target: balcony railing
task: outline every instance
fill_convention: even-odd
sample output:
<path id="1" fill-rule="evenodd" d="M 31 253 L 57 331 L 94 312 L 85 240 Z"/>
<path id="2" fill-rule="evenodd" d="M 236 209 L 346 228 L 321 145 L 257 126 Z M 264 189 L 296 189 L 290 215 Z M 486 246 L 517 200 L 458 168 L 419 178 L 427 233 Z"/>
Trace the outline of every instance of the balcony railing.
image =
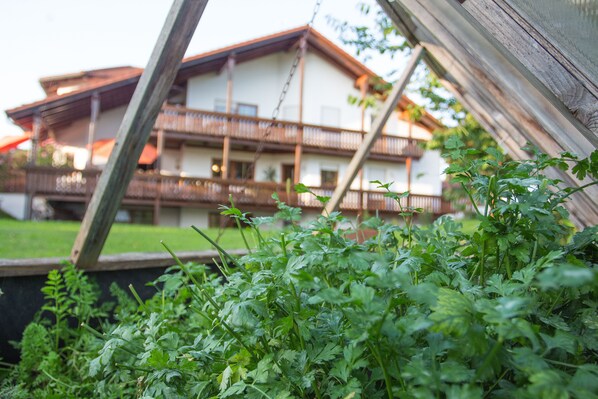
<path id="1" fill-rule="evenodd" d="M 228 135 L 234 140 L 275 144 L 292 145 L 301 144 L 307 148 L 354 152 L 358 149 L 366 132 L 283 121 L 275 121 L 267 135 L 267 130 L 272 122 L 267 119 L 196 110 L 177 107 L 164 107 L 160 113 L 155 125 L 155 129 L 178 133 L 201 136 L 223 137 Z M 371 153 L 376 155 L 420 158 L 424 150 L 420 147 L 421 140 L 383 134 L 375 143 Z"/>
<path id="2" fill-rule="evenodd" d="M 242 181 L 171 176 L 149 173 L 139 173 L 134 176 L 127 190 L 124 201 L 133 204 L 148 204 L 158 201 L 163 205 L 182 206 L 227 204 L 229 199 L 229 194 L 233 195 L 236 205 L 247 210 L 256 209 L 274 209 L 275 201 L 270 197 L 276 192 L 281 200 L 293 206 L 312 209 L 321 209 L 321 204 L 310 194 L 286 193 L 286 185 L 266 182 Z M 14 171 L 6 175 L 11 177 L 3 179 L 4 184 L 0 186 L 0 192 L 27 192 L 57 200 L 84 200 L 89 197 L 95 188 L 99 177 L 99 171 L 35 167 L 26 170 L 26 185 L 24 171 Z M 371 212 L 400 212 L 400 207 L 394 200 L 384 197 L 384 192 L 349 190 L 339 208 L 344 211 L 354 211 L 365 209 Z M 401 206 L 411 205 L 437 215 L 451 212 L 451 205 L 439 196 L 413 194 L 402 200 Z M 331 196 L 335 188 L 311 187 L 312 191 L 321 196 Z"/>

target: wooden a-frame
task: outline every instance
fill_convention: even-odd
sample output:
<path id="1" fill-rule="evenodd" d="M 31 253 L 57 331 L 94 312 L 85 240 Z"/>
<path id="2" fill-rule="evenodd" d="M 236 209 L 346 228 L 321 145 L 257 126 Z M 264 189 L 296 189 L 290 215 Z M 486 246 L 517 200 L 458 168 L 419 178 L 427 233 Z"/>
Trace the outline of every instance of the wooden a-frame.
<path id="1" fill-rule="evenodd" d="M 138 160 L 149 137 L 160 109 L 174 81 L 177 71 L 205 8 L 209 0 L 174 0 L 150 59 L 142 75 L 120 126 L 113 150 L 92 197 L 71 253 L 71 260 L 79 267 L 84 268 L 94 265 L 98 259 L 129 183 L 133 176 Z"/>

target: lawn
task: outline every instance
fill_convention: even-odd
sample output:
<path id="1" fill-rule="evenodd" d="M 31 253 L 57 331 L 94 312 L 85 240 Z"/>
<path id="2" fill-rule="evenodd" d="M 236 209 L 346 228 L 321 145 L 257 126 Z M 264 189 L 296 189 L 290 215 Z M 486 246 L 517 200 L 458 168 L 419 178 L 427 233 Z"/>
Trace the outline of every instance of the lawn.
<path id="1" fill-rule="evenodd" d="M 80 226 L 80 222 L 35 222 L 0 219 L 0 258 L 68 257 Z M 123 224 L 115 224 L 111 230 L 102 254 L 113 254 L 129 252 L 160 252 L 165 251 L 159 241 L 164 240 L 174 251 L 206 250 L 211 248 L 210 244 L 196 232 L 190 228 L 163 227 L 159 226 Z M 244 244 L 237 229 L 226 229 L 220 240 L 220 245 L 227 249 L 241 248 Z M 216 237 L 219 229 L 204 229 L 212 239 Z"/>
<path id="2" fill-rule="evenodd" d="M 79 229 L 80 222 L 47 221 L 43 222 L 20 221 L 0 218 L 0 259 L 5 258 L 69 257 L 72 245 Z M 112 228 L 102 254 L 114 254 L 130 252 L 161 252 L 165 251 L 159 241 L 163 240 L 175 251 L 195 251 L 211 249 L 211 245 L 191 228 L 180 228 L 145 225 L 115 224 Z M 236 249 L 243 248 L 243 242 L 240 234 L 237 229 L 230 228 L 225 230 L 218 244 L 227 249 Z M 467 219 L 461 221 L 464 232 L 471 233 L 476 229 L 479 222 Z M 202 229 L 212 238 L 218 237 L 219 229 Z M 252 234 L 248 235 L 249 244 L 253 245 Z"/>

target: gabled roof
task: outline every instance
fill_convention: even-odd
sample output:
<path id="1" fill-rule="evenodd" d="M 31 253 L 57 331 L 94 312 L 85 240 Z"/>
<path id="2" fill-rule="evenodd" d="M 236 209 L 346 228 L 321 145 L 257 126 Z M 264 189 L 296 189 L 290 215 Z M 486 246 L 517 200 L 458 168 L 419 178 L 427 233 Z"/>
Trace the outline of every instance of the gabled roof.
<path id="1" fill-rule="evenodd" d="M 44 77 L 40 78 L 39 82 L 47 95 L 57 94 L 59 88 L 69 87 L 71 92 L 84 87 L 109 81 L 116 79 L 121 79 L 132 73 L 141 73 L 144 69 L 130 66 L 115 67 L 84 71 L 67 74 Z"/>
<path id="2" fill-rule="evenodd" d="M 563 7 L 580 7 L 576 2 L 548 1 L 507 1 L 485 0 L 470 1 L 394 0 L 377 0 L 411 45 L 421 45 L 426 51 L 425 61 L 445 85 L 515 159 L 524 159 L 530 156 L 520 148 L 530 141 L 545 153 L 555 156 L 566 150 L 585 158 L 598 146 L 598 60 L 588 57 L 590 53 L 579 54 L 579 50 L 595 47 L 595 41 L 598 34 L 598 17 L 579 14 L 579 20 L 562 24 L 563 13 L 554 11 Z M 593 225 L 598 223 L 598 187 L 594 186 L 572 196 L 570 209 L 573 219 L 580 225 Z M 574 41 L 562 41 L 567 26 L 580 25 L 589 16 L 594 20 Z M 579 182 L 571 173 L 552 168 L 549 174 L 571 186 L 580 186 L 588 182 Z"/>
<path id="3" fill-rule="evenodd" d="M 69 123 L 73 120 L 89 115 L 92 94 L 97 93 L 100 97 L 102 109 L 109 109 L 127 104 L 144 69 L 131 67 L 112 68 L 44 78 L 40 79 L 40 83 L 49 95 L 44 99 L 7 110 L 7 114 L 13 121 L 24 129 L 31 129 L 33 116 L 39 112 L 46 126 L 55 127 Z M 182 83 L 192 76 L 221 70 L 229 57 L 234 55 L 236 62 L 240 63 L 282 51 L 288 51 L 296 47 L 308 28 L 303 26 L 185 58 L 180 66 L 175 83 Z M 322 56 L 352 78 L 356 79 L 364 75 L 375 77 L 375 73 L 312 28 L 307 41 L 309 51 Z M 432 130 L 442 126 L 435 118 L 426 114 L 420 122 Z M 56 88 L 72 82 L 75 87 L 72 91 L 61 95 L 56 93 Z M 401 110 L 413 103 L 407 97 L 403 97 L 399 104 Z"/>

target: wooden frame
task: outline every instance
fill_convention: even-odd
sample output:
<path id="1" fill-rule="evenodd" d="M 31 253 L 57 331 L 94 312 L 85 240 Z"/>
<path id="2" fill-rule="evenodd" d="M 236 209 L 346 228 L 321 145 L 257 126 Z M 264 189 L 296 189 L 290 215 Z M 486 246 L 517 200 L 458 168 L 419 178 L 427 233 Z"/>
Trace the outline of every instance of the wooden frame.
<path id="1" fill-rule="evenodd" d="M 137 162 L 150 135 L 161 107 L 173 83 L 185 52 L 206 6 L 209 0 L 175 0 L 168 15 L 147 66 L 144 71 L 126 112 L 118 132 L 114 148 L 89 205 L 71 253 L 71 259 L 78 267 L 85 268 L 94 265 L 97 261 L 126 190 L 129 182 L 133 176 Z"/>
<path id="2" fill-rule="evenodd" d="M 564 151 L 574 152 L 583 157 L 587 156 L 597 147 L 598 135 L 575 116 L 571 110 L 571 104 L 567 105 L 546 86 L 549 82 L 538 79 L 539 72 L 531 61 L 525 65 L 514 55 L 523 50 L 527 56 L 543 46 L 535 40 L 534 35 L 519 27 L 518 22 L 509 22 L 509 26 L 496 22 L 500 18 L 511 18 L 506 14 L 496 15 L 485 8 L 483 4 L 504 5 L 503 0 L 469 0 L 462 5 L 456 2 L 424 0 L 377 0 L 412 45 L 420 44 L 428 51 L 424 61 L 436 73 L 443 83 L 476 117 L 480 122 L 514 158 L 525 159 L 530 156 L 520 149 L 529 141 L 549 155 L 555 156 Z M 575 194 L 568 204 L 573 220 L 582 227 L 598 223 L 598 187 L 591 187 L 586 191 Z M 578 187 L 589 181 L 577 181 L 572 173 L 551 168 L 547 173 L 551 177 L 560 179 L 569 186 Z M 497 40 L 512 40 L 517 38 L 512 47 L 506 47 Z M 499 30 L 509 28 L 500 37 Z M 547 63 L 539 62 L 539 67 L 546 67 Z M 523 47 L 516 51 L 513 46 Z"/>

